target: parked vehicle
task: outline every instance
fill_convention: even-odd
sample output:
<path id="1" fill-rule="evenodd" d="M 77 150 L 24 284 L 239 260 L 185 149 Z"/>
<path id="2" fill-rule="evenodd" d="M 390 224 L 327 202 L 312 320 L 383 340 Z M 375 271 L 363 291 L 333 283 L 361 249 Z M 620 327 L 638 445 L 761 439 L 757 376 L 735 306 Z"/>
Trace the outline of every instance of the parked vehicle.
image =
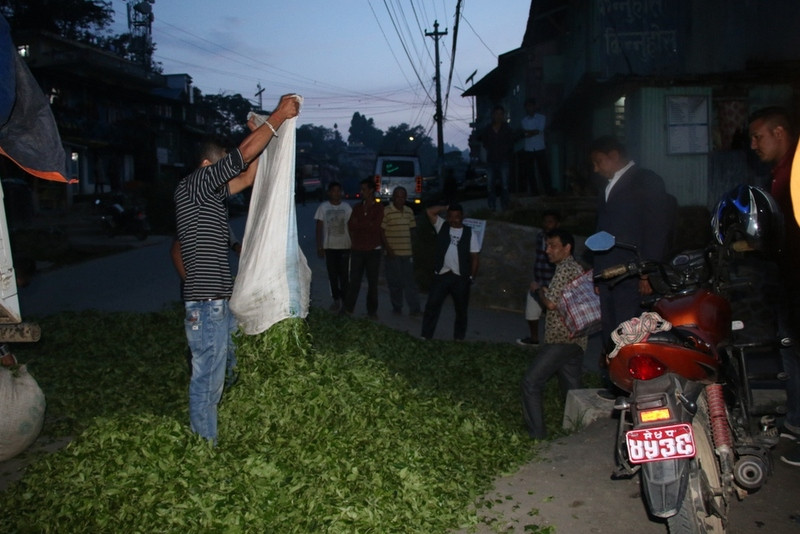
<path id="1" fill-rule="evenodd" d="M 99 198 L 95 200 L 95 205 L 102 211 L 101 223 L 108 236 L 113 238 L 118 235 L 133 235 L 140 240 L 146 239 L 150 232 L 151 228 L 144 208 L 123 195 L 117 195 L 110 202 L 105 203 Z"/>
<path id="2" fill-rule="evenodd" d="M 627 334 L 608 359 L 610 377 L 616 385 L 631 395 L 617 398 L 615 409 L 621 412 L 616 448 L 618 476 L 631 476 L 641 471 L 643 493 L 652 516 L 666 519 L 670 533 L 725 533 L 730 502 L 760 488 L 772 471 L 770 451 L 779 438 L 774 419 L 780 407 L 756 400 L 754 385 L 782 390 L 779 345 L 776 329 L 753 338 L 738 313 L 737 298 L 752 295 L 765 274 L 756 269 L 753 276 L 742 276 L 742 265 L 758 263 L 774 244 L 774 234 L 782 232 L 781 213 L 769 195 L 759 188 L 742 186 L 721 200 L 714 218 L 717 241 L 706 249 L 680 253 L 667 264 L 640 259 L 599 272 L 595 277 L 612 283 L 628 277 L 647 274 L 658 296 L 652 306 L 654 323 L 649 326 L 629 321 L 621 325 L 616 335 Z M 587 239 L 586 247 L 597 252 L 615 247 L 631 248 L 603 231 Z M 754 373 L 755 363 L 764 367 L 764 361 L 771 362 L 771 373 Z"/>
<path id="3" fill-rule="evenodd" d="M 352 177 L 343 178 L 340 183 L 341 183 L 343 195 L 343 198 L 347 200 L 355 200 L 360 198 L 360 179 Z"/>
<path id="4" fill-rule="evenodd" d="M 302 185 L 306 199 L 321 202 L 325 200 L 327 193 L 323 183 L 319 177 L 309 177 L 302 180 Z"/>
<path id="5" fill-rule="evenodd" d="M 391 198 L 395 188 L 401 186 L 406 189 L 408 202 L 417 205 L 422 204 L 423 180 L 419 158 L 412 155 L 379 155 L 376 160 L 375 173 L 376 194 L 381 202 L 388 202 Z"/>

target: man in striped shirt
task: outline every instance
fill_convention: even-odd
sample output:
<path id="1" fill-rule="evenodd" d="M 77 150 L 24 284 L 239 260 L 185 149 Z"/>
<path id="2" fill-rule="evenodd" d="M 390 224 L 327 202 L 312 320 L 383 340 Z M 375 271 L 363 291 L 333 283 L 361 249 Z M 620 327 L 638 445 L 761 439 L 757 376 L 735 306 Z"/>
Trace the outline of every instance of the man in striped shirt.
<path id="1" fill-rule="evenodd" d="M 228 261 L 228 249 L 229 237 L 226 198 L 252 185 L 255 178 L 256 164 L 250 165 L 260 154 L 286 119 L 296 116 L 299 110 L 299 102 L 294 95 L 284 95 L 266 123 L 257 128 L 250 124 L 252 131 L 236 149 L 228 154 L 220 142 L 211 140 L 201 144 L 199 155 L 199 168 L 178 182 L 175 193 L 177 233 L 182 263 L 186 273 L 183 294 L 185 305 L 185 329 L 192 356 L 192 374 L 189 389 L 189 411 L 191 427 L 194 432 L 217 444 L 217 407 L 223 391 L 227 361 L 231 369 L 235 362 L 231 335 L 236 328 L 236 323 L 228 307 L 228 300 L 232 292 L 233 282 Z"/>
<path id="2" fill-rule="evenodd" d="M 419 300 L 414 277 L 412 242 L 412 232 L 417 227 L 412 209 L 406 206 L 407 192 L 405 188 L 398 186 L 393 191 L 391 203 L 386 206 L 381 227 L 386 251 L 385 274 L 390 293 L 390 298 L 394 314 L 401 314 L 404 294 L 409 308 L 410 316 L 417 316 L 421 315 Z"/>

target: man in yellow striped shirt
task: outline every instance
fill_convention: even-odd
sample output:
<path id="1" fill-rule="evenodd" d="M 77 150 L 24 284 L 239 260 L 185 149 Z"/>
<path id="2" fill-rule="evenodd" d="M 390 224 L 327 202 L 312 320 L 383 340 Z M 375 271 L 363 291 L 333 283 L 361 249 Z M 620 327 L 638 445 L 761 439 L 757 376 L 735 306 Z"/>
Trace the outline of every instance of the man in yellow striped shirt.
<path id="1" fill-rule="evenodd" d="M 411 316 L 420 316 L 420 307 L 418 293 L 414 278 L 412 241 L 412 231 L 415 231 L 416 223 L 412 209 L 406 205 L 407 191 L 402 187 L 396 187 L 393 192 L 391 203 L 386 206 L 383 221 L 381 226 L 386 253 L 385 269 L 387 282 L 390 292 L 390 298 L 394 314 L 401 314 L 404 295 Z"/>

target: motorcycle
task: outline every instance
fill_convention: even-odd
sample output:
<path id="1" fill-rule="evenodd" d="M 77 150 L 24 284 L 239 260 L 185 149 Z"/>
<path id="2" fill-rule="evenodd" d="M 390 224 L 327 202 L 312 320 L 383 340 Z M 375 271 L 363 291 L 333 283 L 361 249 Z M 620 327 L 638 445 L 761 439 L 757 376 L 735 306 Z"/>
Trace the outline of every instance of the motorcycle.
<path id="1" fill-rule="evenodd" d="M 763 486 L 772 471 L 770 449 L 779 441 L 775 420 L 782 407 L 774 404 L 765 406 L 755 400 L 753 385 L 768 383 L 778 391 L 785 377 L 780 370 L 779 347 L 790 340 L 777 340 L 775 335 L 740 336 L 748 328 L 735 314 L 731 304 L 740 295 L 751 295 L 762 276 L 742 276 L 757 246 L 751 234 L 768 230 L 779 232 L 783 224 L 775 215 L 780 213 L 770 196 L 758 188 L 742 186 L 718 204 L 713 222 L 717 239 L 709 248 L 681 253 L 667 263 L 638 258 L 595 274 L 596 280 L 614 284 L 628 277 L 648 275 L 656 296 L 651 305 L 652 312 L 622 324 L 615 330 L 616 348 L 607 357 L 609 375 L 614 384 L 631 395 L 618 397 L 613 408 L 620 412 L 616 449 L 617 468 L 613 477 L 629 477 L 641 472 L 642 488 L 650 514 L 666 520 L 670 533 L 725 533 L 728 510 L 734 497 L 742 498 Z M 587 239 L 586 247 L 598 253 L 616 247 L 631 248 L 603 231 Z M 766 359 L 773 363 L 766 366 L 769 372 L 754 373 L 754 362 Z M 756 229 L 747 219 L 760 214 L 767 223 Z M 742 206 L 749 200 L 752 213 L 744 213 Z"/>
<path id="2" fill-rule="evenodd" d="M 101 223 L 108 236 L 113 238 L 118 235 L 133 235 L 140 241 L 145 240 L 148 236 L 151 229 L 145 210 L 141 207 L 137 205 L 131 204 L 126 207 L 127 202 L 124 197 L 118 195 L 111 204 L 106 205 L 99 199 L 95 199 L 95 205 L 98 210 L 104 211 L 100 218 Z"/>

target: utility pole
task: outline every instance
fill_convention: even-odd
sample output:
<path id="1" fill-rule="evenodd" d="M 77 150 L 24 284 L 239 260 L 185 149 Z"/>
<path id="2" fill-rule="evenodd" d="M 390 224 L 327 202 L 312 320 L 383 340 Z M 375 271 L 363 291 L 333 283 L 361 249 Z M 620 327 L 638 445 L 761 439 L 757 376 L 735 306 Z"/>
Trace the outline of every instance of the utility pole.
<path id="1" fill-rule="evenodd" d="M 264 90 L 261 85 L 258 81 L 257 87 L 257 91 L 255 94 L 256 97 L 258 97 L 258 101 L 259 111 L 262 111 L 263 109 L 262 101 L 262 97 Z"/>
<path id="2" fill-rule="evenodd" d="M 435 43 L 435 60 L 436 74 L 435 78 L 436 84 L 436 110 L 434 118 L 437 124 L 437 149 L 438 163 L 440 174 L 444 158 L 443 125 L 443 116 L 441 92 L 441 79 L 440 66 L 439 43 L 440 37 L 447 35 L 447 31 L 441 32 L 438 31 L 439 25 L 437 19 L 434 23 L 434 32 L 425 32 L 425 35 L 434 39 Z"/>

